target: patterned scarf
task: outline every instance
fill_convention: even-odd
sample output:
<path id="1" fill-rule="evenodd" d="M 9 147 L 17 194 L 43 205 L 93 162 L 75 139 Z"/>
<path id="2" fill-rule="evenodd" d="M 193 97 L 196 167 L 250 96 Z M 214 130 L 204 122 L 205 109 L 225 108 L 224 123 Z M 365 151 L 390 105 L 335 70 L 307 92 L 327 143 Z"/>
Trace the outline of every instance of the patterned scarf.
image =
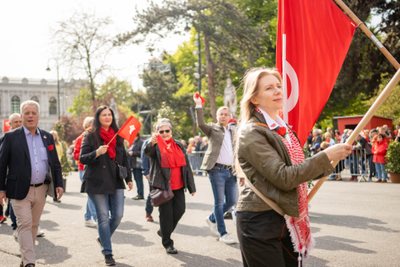
<path id="1" fill-rule="evenodd" d="M 288 215 L 285 215 L 285 219 L 287 227 L 289 230 L 292 242 L 294 245 L 294 250 L 299 253 L 305 256 L 307 255 L 314 244 L 314 241 L 311 235 L 310 224 L 308 209 L 307 191 L 308 189 L 307 183 L 301 183 L 297 188 L 298 199 L 299 213 L 299 217 L 292 217 Z M 298 140 L 294 134 L 290 129 L 289 131 L 289 136 L 291 141 L 291 145 L 283 136 L 281 139 L 285 145 L 289 154 L 292 164 L 295 165 L 301 164 L 304 160 L 304 154 Z"/>

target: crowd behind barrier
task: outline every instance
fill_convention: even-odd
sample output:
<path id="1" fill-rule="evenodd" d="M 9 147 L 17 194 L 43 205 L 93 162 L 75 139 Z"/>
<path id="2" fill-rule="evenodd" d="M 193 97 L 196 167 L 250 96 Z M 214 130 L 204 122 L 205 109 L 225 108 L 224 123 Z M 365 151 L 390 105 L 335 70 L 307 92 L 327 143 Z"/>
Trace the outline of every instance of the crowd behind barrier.
<path id="1" fill-rule="evenodd" d="M 371 166 L 373 162 L 368 160 L 367 154 L 365 149 L 355 149 L 350 156 L 345 159 L 339 162 L 336 167 L 334 172 L 330 176 L 329 180 L 341 180 L 344 178 L 348 178 L 362 182 L 370 181 L 372 178 Z"/>
<path id="2" fill-rule="evenodd" d="M 192 151 L 188 156 L 191 167 L 193 171 L 196 175 L 207 175 L 205 171 L 203 170 L 201 170 L 201 166 L 205 153 L 205 151 Z"/>

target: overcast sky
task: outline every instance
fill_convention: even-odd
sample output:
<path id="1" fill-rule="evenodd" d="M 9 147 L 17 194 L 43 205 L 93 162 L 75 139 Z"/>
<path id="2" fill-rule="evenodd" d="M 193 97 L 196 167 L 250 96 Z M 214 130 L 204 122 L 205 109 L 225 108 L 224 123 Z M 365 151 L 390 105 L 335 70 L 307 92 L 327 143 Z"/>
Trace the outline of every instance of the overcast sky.
<path id="1" fill-rule="evenodd" d="M 143 0 L 118 0 L 114 1 L 104 0 L 35 0 L 13 0 L 11 1 L 2 1 L 0 20 L 0 78 L 5 76 L 18 79 L 23 77 L 37 79 L 56 79 L 55 71 L 47 72 L 46 68 L 48 64 L 55 69 L 54 61 L 50 60 L 54 55 L 51 49 L 51 38 L 52 32 L 56 27 L 58 21 L 64 21 L 77 11 L 84 11 L 95 14 L 100 17 L 110 17 L 113 22 L 110 34 L 114 35 L 132 29 L 134 23 L 132 19 L 136 5 L 141 9 L 147 2 Z M 113 74 L 119 78 L 131 82 L 135 89 L 141 84 L 138 78 L 138 72 L 151 55 L 145 50 L 145 45 L 137 46 L 132 45 L 123 49 L 108 61 L 114 70 Z M 172 36 L 158 43 L 159 50 L 153 54 L 158 56 L 163 49 L 172 52 L 176 50 L 177 46 L 188 38 L 183 36 Z M 60 68 L 60 77 L 68 79 L 68 70 Z M 73 78 L 84 78 L 83 76 Z"/>

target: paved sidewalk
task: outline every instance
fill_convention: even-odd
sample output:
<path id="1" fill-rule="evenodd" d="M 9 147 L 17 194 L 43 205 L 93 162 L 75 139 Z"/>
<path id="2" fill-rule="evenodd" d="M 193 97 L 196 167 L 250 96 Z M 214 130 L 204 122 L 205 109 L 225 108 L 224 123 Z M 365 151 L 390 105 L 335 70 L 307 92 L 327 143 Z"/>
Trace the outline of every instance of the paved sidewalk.
<path id="1" fill-rule="evenodd" d="M 384 184 L 339 182 L 327 182 L 311 203 L 312 230 L 316 240 L 316 247 L 306 261 L 304 266 L 400 266 L 400 254 L 396 251 L 400 240 L 400 185 Z M 196 176 L 197 194 L 193 197 L 186 193 L 187 207 L 186 212 L 172 237 L 180 254 L 172 256 L 167 255 L 156 232 L 159 228 L 157 208 L 153 214 L 157 222 L 149 223 L 144 220 L 144 200 L 135 201 L 131 199 L 137 192 L 126 192 L 125 217 L 113 237 L 113 252 L 118 266 L 152 266 L 156 267 L 185 266 L 225 267 L 242 266 L 239 245 L 225 245 L 212 236 L 205 222 L 206 217 L 212 209 L 212 194 L 209 182 L 207 177 Z M 97 230 L 84 227 L 83 216 L 83 207 L 86 202 L 86 195 L 79 193 L 80 182 L 77 173 L 72 173 L 67 180 L 67 192 L 59 205 L 48 199 L 41 222 L 41 227 L 46 235 L 38 239 L 36 249 L 38 259 L 37 266 L 104 266 L 100 248 L 96 242 Z M 18 266 L 20 262 L 18 244 L 13 240 L 9 219 L 6 224 L 0 225 L 0 266 Z M 226 221 L 229 232 L 235 233 L 235 228 L 231 219 Z"/>

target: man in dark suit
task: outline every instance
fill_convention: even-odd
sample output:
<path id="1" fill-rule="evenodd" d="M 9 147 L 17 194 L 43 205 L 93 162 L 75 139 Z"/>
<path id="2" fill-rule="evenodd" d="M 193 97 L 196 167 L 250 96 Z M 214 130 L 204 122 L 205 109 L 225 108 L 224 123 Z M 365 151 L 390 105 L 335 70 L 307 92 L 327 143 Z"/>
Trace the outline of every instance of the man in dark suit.
<path id="1" fill-rule="evenodd" d="M 31 100 L 21 103 L 22 127 L 5 134 L 3 141 L 0 148 L 0 204 L 2 206 L 6 197 L 10 198 L 17 219 L 18 225 L 17 231 L 18 235 L 18 239 L 22 259 L 21 266 L 30 267 L 35 266 L 36 259 L 34 249 L 34 243 L 40 219 L 45 203 L 46 194 L 50 183 L 54 183 L 57 198 L 61 198 L 64 191 L 62 178 L 61 167 L 56 151 L 54 141 L 51 134 L 38 128 L 39 116 L 40 108 L 38 103 Z"/>
<path id="2" fill-rule="evenodd" d="M 20 114 L 18 113 L 14 113 L 9 116 L 9 120 L 10 130 L 14 130 L 22 126 L 22 119 Z M 17 226 L 17 224 L 15 216 L 11 206 L 10 200 L 8 200 L 8 203 L 7 208 L 5 214 L 7 216 L 9 215 L 11 219 L 12 223 L 11 226 L 13 230 L 16 230 Z M 0 140 L 0 146 L 3 141 L 3 137 L 1 137 Z M 0 205 L 0 212 L 2 215 L 1 211 L 3 206 Z"/>

